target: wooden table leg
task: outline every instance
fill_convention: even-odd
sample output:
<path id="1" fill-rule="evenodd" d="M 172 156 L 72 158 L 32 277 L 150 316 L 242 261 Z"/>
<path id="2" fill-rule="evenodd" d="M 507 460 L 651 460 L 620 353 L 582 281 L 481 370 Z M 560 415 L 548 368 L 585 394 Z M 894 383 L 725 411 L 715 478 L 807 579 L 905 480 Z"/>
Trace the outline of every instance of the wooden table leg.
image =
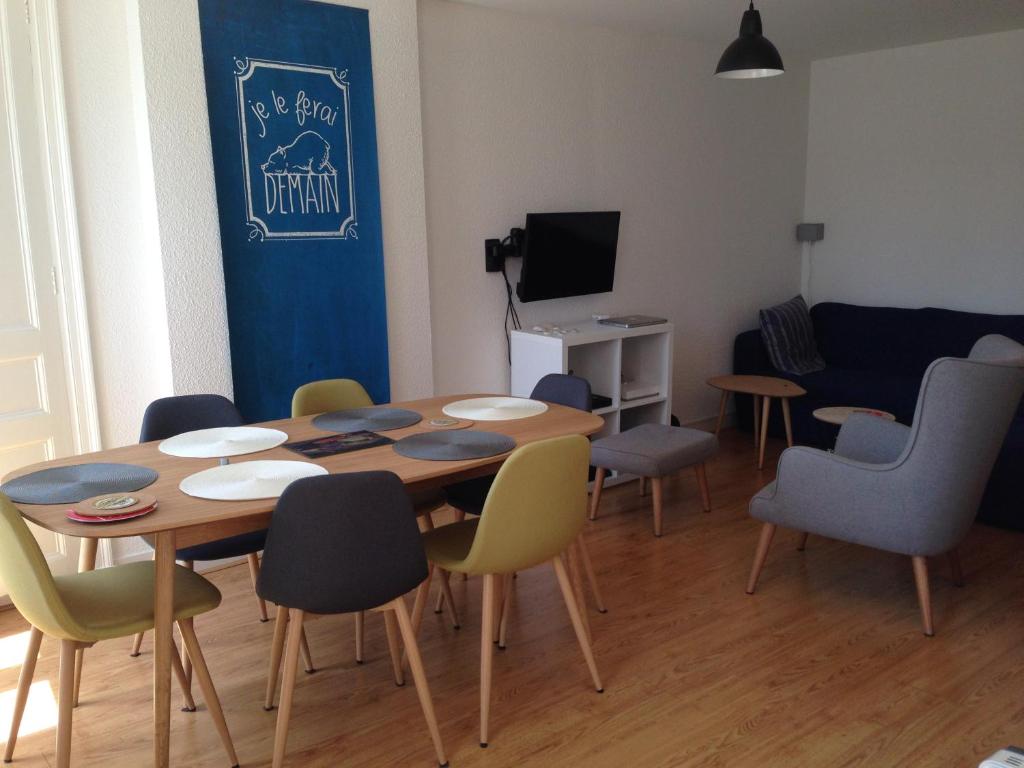
<path id="1" fill-rule="evenodd" d="M 784 420 L 788 447 L 793 447 L 793 438 L 789 404 L 789 399 L 785 397 L 780 399 Z"/>
<path id="2" fill-rule="evenodd" d="M 771 398 L 767 396 L 762 397 L 763 403 L 761 418 L 758 469 L 763 469 L 769 419 Z"/>
<path id="3" fill-rule="evenodd" d="M 175 652 L 172 634 L 173 620 L 175 558 L 175 535 L 173 531 L 165 531 L 157 534 L 155 538 L 154 631 L 153 699 L 154 713 L 154 768 L 169 768 L 169 738 L 171 683 L 171 654 Z"/>
<path id="4" fill-rule="evenodd" d="M 79 573 L 95 570 L 98 545 L 98 539 L 92 538 L 82 538 L 80 542 L 79 560 L 78 569 Z M 74 683 L 72 702 L 73 707 L 78 707 L 84 656 L 84 647 L 78 647 L 75 653 L 75 660 Z"/>
<path id="5" fill-rule="evenodd" d="M 725 417 L 729 393 L 723 390 L 721 395 L 719 413 L 715 431 L 715 434 L 718 435 L 723 425 Z"/>

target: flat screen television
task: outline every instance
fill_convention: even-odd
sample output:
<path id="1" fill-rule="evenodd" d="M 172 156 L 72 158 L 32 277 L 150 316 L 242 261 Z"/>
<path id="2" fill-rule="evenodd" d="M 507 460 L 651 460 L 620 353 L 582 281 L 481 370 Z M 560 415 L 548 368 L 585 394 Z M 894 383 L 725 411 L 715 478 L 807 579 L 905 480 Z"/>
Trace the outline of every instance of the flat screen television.
<path id="1" fill-rule="evenodd" d="M 517 296 L 523 302 L 608 292 L 613 289 L 620 211 L 608 212 L 532 213 L 527 215 L 522 255 L 523 259 L 520 279 L 517 285 Z"/>

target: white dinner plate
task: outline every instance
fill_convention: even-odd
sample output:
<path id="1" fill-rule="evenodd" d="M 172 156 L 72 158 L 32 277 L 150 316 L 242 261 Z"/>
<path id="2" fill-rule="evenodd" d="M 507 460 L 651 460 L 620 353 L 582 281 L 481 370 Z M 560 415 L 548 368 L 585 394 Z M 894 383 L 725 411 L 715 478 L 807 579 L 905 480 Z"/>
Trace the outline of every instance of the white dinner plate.
<path id="1" fill-rule="evenodd" d="M 215 428 L 186 432 L 164 440 L 159 445 L 159 450 L 168 455 L 187 458 L 217 458 L 235 456 L 259 452 L 273 448 L 285 442 L 288 438 L 287 434 L 279 430 L 256 427 L 242 426 Z"/>
<path id="2" fill-rule="evenodd" d="M 454 418 L 478 421 L 498 421 L 522 419 L 542 414 L 548 410 L 548 406 L 541 401 L 525 398 L 503 397 L 485 397 L 457 401 L 447 404 L 442 409 L 443 413 Z"/>

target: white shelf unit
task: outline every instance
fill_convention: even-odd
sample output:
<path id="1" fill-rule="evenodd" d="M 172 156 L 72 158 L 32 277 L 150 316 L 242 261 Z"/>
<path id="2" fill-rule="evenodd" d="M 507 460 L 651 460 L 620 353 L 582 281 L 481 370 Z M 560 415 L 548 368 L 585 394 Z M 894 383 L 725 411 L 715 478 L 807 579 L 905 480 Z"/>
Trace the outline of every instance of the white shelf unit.
<path id="1" fill-rule="evenodd" d="M 557 324 L 562 332 L 519 330 L 511 333 L 511 392 L 513 396 L 528 397 L 539 380 L 549 373 L 570 373 L 588 379 L 594 394 L 610 397 L 612 404 L 593 411 L 604 419 L 605 425 L 594 437 L 609 435 L 646 423 L 669 424 L 671 416 L 673 325 L 669 323 L 627 329 L 603 325 L 591 320 Z M 659 386 L 657 394 L 630 400 L 622 400 L 622 377 Z M 620 482 L 632 478 L 613 474 L 608 482 Z"/>

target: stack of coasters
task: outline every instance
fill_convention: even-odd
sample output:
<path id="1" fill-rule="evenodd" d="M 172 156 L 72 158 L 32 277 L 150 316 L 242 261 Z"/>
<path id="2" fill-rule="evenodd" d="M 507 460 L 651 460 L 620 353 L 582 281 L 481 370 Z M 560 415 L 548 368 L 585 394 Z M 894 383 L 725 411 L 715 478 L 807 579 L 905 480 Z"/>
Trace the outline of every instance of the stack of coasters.
<path id="1" fill-rule="evenodd" d="M 67 519 L 84 523 L 104 523 L 125 521 L 146 515 L 155 510 L 158 505 L 156 497 L 150 494 L 133 494 L 118 493 L 100 495 L 80 502 L 66 513 Z"/>

